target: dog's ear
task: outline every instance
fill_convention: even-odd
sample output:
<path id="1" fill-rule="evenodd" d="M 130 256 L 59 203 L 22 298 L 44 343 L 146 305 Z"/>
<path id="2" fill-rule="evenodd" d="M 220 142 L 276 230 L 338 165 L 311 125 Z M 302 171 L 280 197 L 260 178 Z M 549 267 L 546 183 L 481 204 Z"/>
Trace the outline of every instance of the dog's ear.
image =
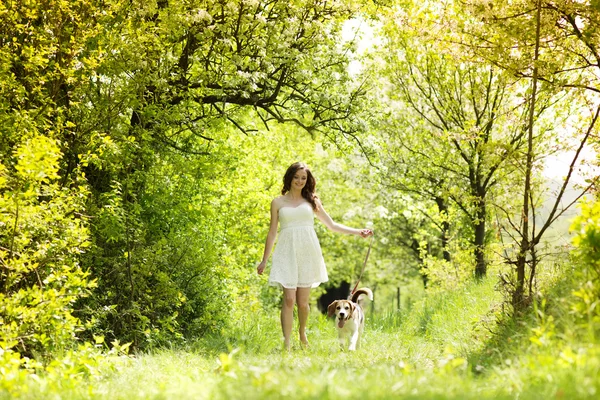
<path id="1" fill-rule="evenodd" d="M 328 306 L 328 317 L 330 317 L 334 315 L 338 301 L 337 300 L 333 302 Z"/>

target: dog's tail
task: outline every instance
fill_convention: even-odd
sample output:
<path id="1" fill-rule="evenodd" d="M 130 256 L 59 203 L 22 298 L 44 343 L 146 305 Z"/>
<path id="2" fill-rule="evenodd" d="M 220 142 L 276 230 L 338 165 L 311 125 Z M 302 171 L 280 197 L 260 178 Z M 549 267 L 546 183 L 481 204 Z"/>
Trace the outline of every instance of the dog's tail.
<path id="1" fill-rule="evenodd" d="M 353 293 L 351 301 L 355 303 L 356 303 L 360 296 L 363 295 L 363 294 L 368 296 L 369 300 L 373 301 L 373 295 L 372 291 L 368 288 L 360 288 Z"/>

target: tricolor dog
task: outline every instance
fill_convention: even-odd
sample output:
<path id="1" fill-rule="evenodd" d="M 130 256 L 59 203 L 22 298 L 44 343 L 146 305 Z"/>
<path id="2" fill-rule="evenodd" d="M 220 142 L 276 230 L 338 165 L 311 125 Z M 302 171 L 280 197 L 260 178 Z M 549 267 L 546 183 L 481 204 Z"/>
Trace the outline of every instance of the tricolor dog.
<path id="1" fill-rule="evenodd" d="M 367 288 L 360 288 L 352 296 L 351 300 L 337 300 L 331 303 L 328 307 L 328 316 L 335 316 L 336 328 L 338 332 L 338 337 L 340 345 L 344 350 L 346 343 L 348 337 L 349 339 L 348 350 L 353 351 L 360 347 L 360 337 L 364 329 L 365 319 L 364 311 L 358 302 L 359 297 L 364 294 L 371 300 L 373 300 L 373 294 L 371 290 Z"/>

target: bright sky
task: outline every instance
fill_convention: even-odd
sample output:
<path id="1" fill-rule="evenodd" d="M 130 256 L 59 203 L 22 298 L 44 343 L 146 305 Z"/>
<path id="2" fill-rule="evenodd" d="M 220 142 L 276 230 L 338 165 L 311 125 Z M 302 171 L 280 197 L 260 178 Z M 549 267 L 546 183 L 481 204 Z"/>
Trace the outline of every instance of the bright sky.
<path id="1" fill-rule="evenodd" d="M 572 182 L 581 184 L 585 183 L 585 179 L 591 177 L 600 175 L 600 168 L 594 165 L 597 156 L 593 149 L 588 146 L 583 148 L 583 150 L 576 164 L 573 175 Z M 575 154 L 575 151 L 570 151 L 556 155 L 547 157 L 545 161 L 545 166 L 544 175 L 551 179 L 563 180 L 569 172 L 569 168 Z"/>
<path id="2" fill-rule="evenodd" d="M 342 29 L 342 37 L 344 41 L 356 41 L 357 45 L 357 54 L 360 55 L 371 46 L 375 41 L 373 29 L 368 23 L 359 19 L 352 19 L 345 22 Z M 352 75 L 358 74 L 361 70 L 362 66 L 360 62 L 356 60 L 350 62 L 348 69 L 348 72 Z"/>

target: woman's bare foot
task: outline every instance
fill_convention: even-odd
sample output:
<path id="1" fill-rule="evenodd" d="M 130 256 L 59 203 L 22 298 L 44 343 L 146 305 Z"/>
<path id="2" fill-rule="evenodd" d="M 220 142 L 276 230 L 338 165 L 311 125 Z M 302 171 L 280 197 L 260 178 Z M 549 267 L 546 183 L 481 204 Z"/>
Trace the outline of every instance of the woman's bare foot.
<path id="1" fill-rule="evenodd" d="M 307 338 L 305 334 L 300 334 L 300 339 L 301 347 L 304 348 L 309 348 L 310 346 Z"/>

